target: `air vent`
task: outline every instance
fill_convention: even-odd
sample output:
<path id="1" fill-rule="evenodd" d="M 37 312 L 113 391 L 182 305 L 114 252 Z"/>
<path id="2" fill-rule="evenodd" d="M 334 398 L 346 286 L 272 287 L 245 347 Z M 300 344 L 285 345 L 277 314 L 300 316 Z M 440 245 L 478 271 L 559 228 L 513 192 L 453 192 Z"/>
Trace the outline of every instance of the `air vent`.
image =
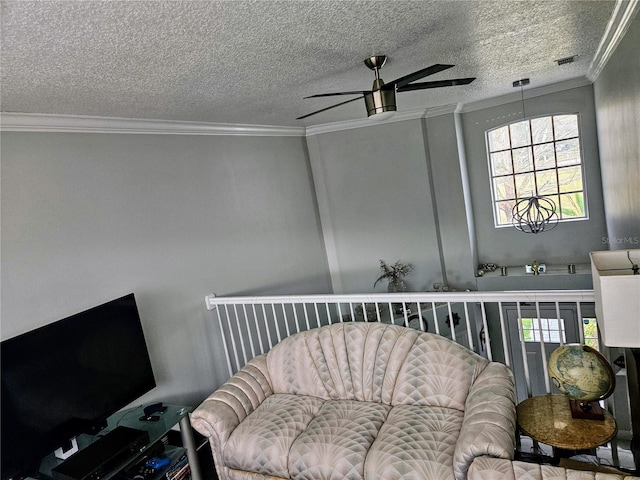
<path id="1" fill-rule="evenodd" d="M 513 82 L 513 87 L 521 87 L 529 84 L 530 83 L 530 79 L 529 78 L 525 78 Z"/>
<path id="2" fill-rule="evenodd" d="M 577 55 L 573 55 L 573 56 L 566 57 L 559 59 L 555 60 L 558 66 L 573 63 L 577 57 Z"/>

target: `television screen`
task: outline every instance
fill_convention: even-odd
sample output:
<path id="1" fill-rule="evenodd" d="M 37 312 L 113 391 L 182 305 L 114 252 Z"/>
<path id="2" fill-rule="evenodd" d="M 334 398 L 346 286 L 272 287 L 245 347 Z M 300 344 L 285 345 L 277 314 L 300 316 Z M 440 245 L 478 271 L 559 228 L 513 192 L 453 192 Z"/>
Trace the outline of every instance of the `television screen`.
<path id="1" fill-rule="evenodd" d="M 95 433 L 106 425 L 106 418 L 155 387 L 155 381 L 133 293 L 123 297 L 2 342 L 0 346 L 1 389 L 1 466 L 3 479 L 36 474 L 41 459 L 58 448 L 66 446 L 72 438 L 82 433 Z"/>

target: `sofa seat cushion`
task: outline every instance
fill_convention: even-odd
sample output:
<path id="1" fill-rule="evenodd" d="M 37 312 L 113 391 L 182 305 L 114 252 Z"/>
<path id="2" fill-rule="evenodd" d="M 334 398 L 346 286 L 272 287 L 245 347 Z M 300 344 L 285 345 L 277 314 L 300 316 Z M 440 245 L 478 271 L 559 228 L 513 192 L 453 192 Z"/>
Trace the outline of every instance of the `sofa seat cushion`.
<path id="1" fill-rule="evenodd" d="M 367 454 L 386 418 L 391 407 L 383 404 L 348 400 L 331 400 L 326 402 L 304 432 L 296 440 L 292 446 L 290 455 L 289 470 L 291 478 L 298 480 L 323 480 L 360 479 L 364 478 L 364 467 Z"/>
<path id="2" fill-rule="evenodd" d="M 310 396 L 286 394 L 275 394 L 266 398 L 260 406 L 243 420 L 231 434 L 224 448 L 223 454 L 225 463 L 229 468 L 284 478 L 289 478 L 288 467 L 288 459 L 292 444 L 317 414 L 326 400 Z"/>
<path id="3" fill-rule="evenodd" d="M 444 407 L 401 405 L 392 408 L 367 457 L 365 468 L 365 476 L 367 480 L 389 479 L 442 480 L 453 479 L 453 456 L 465 412 Z"/>

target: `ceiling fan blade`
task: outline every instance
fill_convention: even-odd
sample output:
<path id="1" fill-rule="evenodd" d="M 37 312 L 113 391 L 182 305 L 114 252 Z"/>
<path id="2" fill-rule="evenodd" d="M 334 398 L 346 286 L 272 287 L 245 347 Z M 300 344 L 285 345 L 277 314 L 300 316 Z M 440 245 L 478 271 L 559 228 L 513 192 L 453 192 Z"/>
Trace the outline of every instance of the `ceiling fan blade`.
<path id="1" fill-rule="evenodd" d="M 370 91 L 351 91 L 349 92 L 337 92 L 333 93 L 317 94 L 304 97 L 306 99 L 310 98 L 325 97 L 331 96 L 348 95 L 364 95 Z"/>
<path id="2" fill-rule="evenodd" d="M 337 107 L 354 101 L 359 100 L 363 98 L 363 96 L 361 96 L 336 104 L 330 106 L 299 117 L 297 117 L 297 120 L 303 119 L 308 117 L 328 110 Z"/>
<path id="3" fill-rule="evenodd" d="M 417 90 L 433 88 L 445 87 L 461 85 L 465 85 L 472 82 L 477 78 L 473 77 L 468 78 L 463 78 L 446 80 L 426 82 L 415 83 L 402 86 L 397 88 L 397 92 L 401 92 Z"/>
<path id="4" fill-rule="evenodd" d="M 454 67 L 455 65 L 436 64 L 417 71 L 399 78 L 391 82 L 385 84 L 382 88 L 386 90 L 395 88 L 399 88 L 417 80 L 450 68 Z"/>

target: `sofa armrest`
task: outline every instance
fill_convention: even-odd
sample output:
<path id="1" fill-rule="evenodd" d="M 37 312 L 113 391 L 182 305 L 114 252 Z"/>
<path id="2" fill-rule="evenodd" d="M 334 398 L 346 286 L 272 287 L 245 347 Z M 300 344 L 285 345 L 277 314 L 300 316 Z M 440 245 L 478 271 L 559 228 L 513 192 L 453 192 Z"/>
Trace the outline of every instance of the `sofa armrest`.
<path id="1" fill-rule="evenodd" d="M 541 480 L 639 480 L 638 477 L 632 476 L 622 473 L 586 471 L 546 465 L 486 457 L 477 457 L 468 470 L 468 480 L 493 480 L 497 479 L 506 480 L 532 479 Z"/>
<path id="2" fill-rule="evenodd" d="M 472 385 L 465 403 L 464 417 L 459 437 L 456 445 L 453 462 L 455 479 L 460 480 L 466 479 L 468 470 L 475 457 L 486 455 L 507 459 L 513 459 L 515 448 L 516 420 L 515 389 L 512 371 L 501 363 L 491 362 L 481 373 Z"/>
<path id="3" fill-rule="evenodd" d="M 254 358 L 199 405 L 191 414 L 191 421 L 193 428 L 203 435 L 208 437 L 215 457 L 220 454 L 220 460 L 225 445 L 230 435 L 240 422 L 252 412 L 269 396 L 273 394 L 266 364 L 266 354 Z"/>

